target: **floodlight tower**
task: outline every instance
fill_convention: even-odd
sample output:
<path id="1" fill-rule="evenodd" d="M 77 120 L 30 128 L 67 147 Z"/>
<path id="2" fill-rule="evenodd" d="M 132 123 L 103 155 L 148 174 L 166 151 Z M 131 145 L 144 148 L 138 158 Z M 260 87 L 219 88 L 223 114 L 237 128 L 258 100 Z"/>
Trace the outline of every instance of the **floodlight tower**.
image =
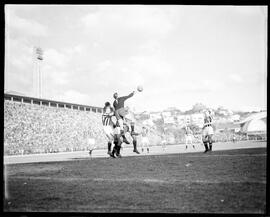
<path id="1" fill-rule="evenodd" d="M 43 50 L 39 47 L 34 47 L 33 54 L 34 69 L 33 72 L 33 89 L 35 97 L 41 98 L 43 94 L 42 90 L 43 78 L 41 69 L 41 65 L 43 58 Z"/>

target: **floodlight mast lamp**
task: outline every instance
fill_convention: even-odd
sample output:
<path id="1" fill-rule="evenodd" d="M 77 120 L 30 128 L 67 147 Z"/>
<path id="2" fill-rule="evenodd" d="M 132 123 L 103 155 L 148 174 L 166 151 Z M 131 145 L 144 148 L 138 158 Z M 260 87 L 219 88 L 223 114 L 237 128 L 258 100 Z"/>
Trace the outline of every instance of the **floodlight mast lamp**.
<path id="1" fill-rule="evenodd" d="M 35 72 L 37 75 L 37 90 L 38 94 L 37 94 L 39 98 L 41 98 L 43 94 L 42 93 L 42 85 L 43 83 L 41 67 L 41 62 L 43 59 L 43 51 L 40 47 L 36 47 L 34 48 L 35 52 L 35 57 L 34 61 L 35 61 L 37 67 Z"/>

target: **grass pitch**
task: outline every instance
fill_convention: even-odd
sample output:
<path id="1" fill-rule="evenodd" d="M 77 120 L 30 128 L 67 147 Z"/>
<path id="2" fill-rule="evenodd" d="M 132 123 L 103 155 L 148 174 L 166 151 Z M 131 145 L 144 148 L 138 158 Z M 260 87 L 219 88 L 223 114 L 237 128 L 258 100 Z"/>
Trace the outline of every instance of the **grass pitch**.
<path id="1" fill-rule="evenodd" d="M 221 151 L 215 151 L 211 153 L 194 153 L 163 155 L 125 157 L 121 159 L 101 158 L 85 159 L 61 162 L 37 163 L 6 165 L 7 177 L 7 189 L 8 197 L 5 201 L 4 211 L 16 211 L 26 212 L 37 211 L 42 212 L 46 211 L 57 212 L 147 212 L 182 213 L 265 213 L 266 207 L 266 148 L 261 148 Z"/>

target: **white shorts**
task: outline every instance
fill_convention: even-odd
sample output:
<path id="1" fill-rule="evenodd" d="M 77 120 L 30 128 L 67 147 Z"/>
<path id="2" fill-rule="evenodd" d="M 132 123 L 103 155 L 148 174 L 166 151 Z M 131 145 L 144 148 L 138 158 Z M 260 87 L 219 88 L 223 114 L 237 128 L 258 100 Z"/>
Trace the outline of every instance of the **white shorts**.
<path id="1" fill-rule="evenodd" d="M 103 129 L 106 135 L 112 136 L 113 134 L 113 130 L 112 126 L 108 125 L 109 126 L 103 126 Z"/>
<path id="2" fill-rule="evenodd" d="M 88 138 L 87 142 L 89 146 L 90 149 L 95 149 L 96 147 L 96 143 L 94 138 Z"/>
<path id="3" fill-rule="evenodd" d="M 214 134 L 213 127 L 212 126 L 208 126 L 204 128 L 203 133 L 203 137 L 207 136 L 208 135 L 213 135 Z"/>
<path id="4" fill-rule="evenodd" d="M 113 134 L 116 135 L 120 134 L 121 132 L 120 127 L 117 127 L 113 129 Z"/>
<path id="5" fill-rule="evenodd" d="M 189 134 L 187 135 L 185 135 L 185 137 L 186 143 L 190 142 L 191 144 L 193 141 L 193 135 Z"/>
<path id="6" fill-rule="evenodd" d="M 141 143 L 143 148 L 145 146 L 149 147 L 149 143 L 150 143 L 148 138 L 146 137 L 142 137 Z"/>

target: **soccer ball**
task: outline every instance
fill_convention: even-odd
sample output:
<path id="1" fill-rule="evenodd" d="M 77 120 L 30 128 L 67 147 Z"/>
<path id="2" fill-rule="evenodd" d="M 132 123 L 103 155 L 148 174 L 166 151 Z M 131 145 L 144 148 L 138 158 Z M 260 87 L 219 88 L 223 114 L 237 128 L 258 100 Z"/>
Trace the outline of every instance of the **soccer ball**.
<path id="1" fill-rule="evenodd" d="M 141 92 L 143 91 L 143 88 L 140 84 L 137 88 L 138 91 Z"/>

